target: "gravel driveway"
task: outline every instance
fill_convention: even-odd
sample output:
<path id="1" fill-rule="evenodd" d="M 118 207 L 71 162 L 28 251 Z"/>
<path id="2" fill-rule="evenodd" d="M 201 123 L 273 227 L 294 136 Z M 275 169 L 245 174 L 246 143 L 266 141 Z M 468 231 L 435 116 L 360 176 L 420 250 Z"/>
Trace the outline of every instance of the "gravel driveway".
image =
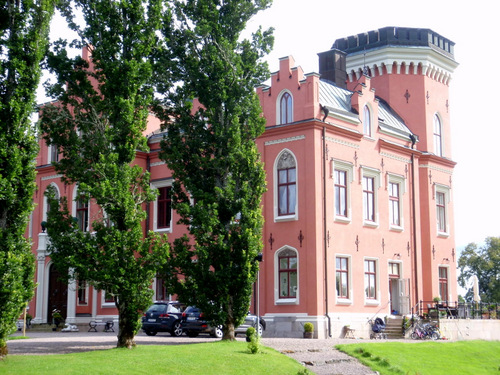
<path id="1" fill-rule="evenodd" d="M 354 375 L 375 374 L 372 370 L 362 365 L 355 359 L 334 349 L 334 345 L 341 343 L 354 343 L 360 340 L 332 339 L 322 340 L 310 339 L 262 338 L 262 344 L 272 348 L 302 363 L 311 371 L 319 375 L 333 374 Z M 9 355 L 24 355 L 28 354 L 35 355 L 60 354 L 115 348 L 117 342 L 116 333 L 96 332 L 46 332 L 31 330 L 26 333 L 30 338 L 25 340 L 8 340 Z M 196 338 L 191 338 L 184 336 L 178 338 L 172 337 L 166 333 L 151 337 L 141 332 L 135 338 L 138 345 L 177 345 L 207 342 L 212 342 L 216 339 L 205 336 L 200 336 Z M 244 337 L 238 337 L 238 340 L 244 340 Z M 19 336 L 20 332 L 14 334 Z"/>

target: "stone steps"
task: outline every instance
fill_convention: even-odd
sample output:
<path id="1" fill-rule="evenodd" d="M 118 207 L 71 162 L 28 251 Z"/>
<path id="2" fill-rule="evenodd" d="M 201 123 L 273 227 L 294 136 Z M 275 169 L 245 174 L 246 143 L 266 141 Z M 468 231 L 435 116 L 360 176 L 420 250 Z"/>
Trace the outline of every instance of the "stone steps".
<path id="1" fill-rule="evenodd" d="M 386 327 L 384 331 L 384 332 L 387 336 L 388 339 L 401 339 L 404 337 L 403 334 L 403 330 L 402 326 L 403 322 L 403 318 L 401 317 L 395 317 L 387 319 Z"/>

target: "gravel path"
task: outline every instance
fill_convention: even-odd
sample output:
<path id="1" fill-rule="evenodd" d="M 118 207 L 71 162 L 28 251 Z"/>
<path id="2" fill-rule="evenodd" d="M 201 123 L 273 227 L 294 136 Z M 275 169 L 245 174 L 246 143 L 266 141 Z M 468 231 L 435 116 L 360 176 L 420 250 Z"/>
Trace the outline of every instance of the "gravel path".
<path id="1" fill-rule="evenodd" d="M 316 374 L 321 375 L 333 374 L 354 375 L 376 374 L 351 357 L 334 349 L 334 345 L 341 343 L 355 343 L 363 340 L 329 339 L 324 340 L 310 339 L 276 338 L 262 338 L 262 344 L 272 348 L 296 360 Z M 96 332 L 46 332 L 31 330 L 26 332 L 30 339 L 23 340 L 8 340 L 9 355 L 35 355 L 62 354 L 114 348 L 117 342 L 116 333 Z M 178 345 L 205 342 L 211 342 L 215 340 L 206 335 L 195 338 L 183 337 L 175 338 L 166 333 L 161 333 L 153 337 L 148 336 L 141 332 L 136 337 L 137 345 Z M 15 336 L 21 336 L 20 332 L 16 332 Z M 244 340 L 244 337 L 238 337 L 238 340 Z"/>

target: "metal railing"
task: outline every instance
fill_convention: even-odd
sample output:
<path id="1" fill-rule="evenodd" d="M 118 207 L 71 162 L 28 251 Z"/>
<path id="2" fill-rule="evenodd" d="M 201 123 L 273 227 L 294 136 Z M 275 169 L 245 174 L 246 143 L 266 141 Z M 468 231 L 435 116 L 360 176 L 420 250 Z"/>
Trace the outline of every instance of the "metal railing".
<path id="1" fill-rule="evenodd" d="M 422 317 L 426 317 L 435 319 L 442 318 L 477 319 L 500 319 L 500 303 L 472 302 L 459 302 L 441 301 L 437 302 L 433 301 L 424 301 L 420 300 L 412 309 L 412 314 L 417 314 Z"/>

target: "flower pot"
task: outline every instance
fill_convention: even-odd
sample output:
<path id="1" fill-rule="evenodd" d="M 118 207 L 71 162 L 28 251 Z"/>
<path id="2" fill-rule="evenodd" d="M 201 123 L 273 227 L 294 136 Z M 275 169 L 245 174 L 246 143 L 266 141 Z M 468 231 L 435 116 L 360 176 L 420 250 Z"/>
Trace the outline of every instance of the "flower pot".
<path id="1" fill-rule="evenodd" d="M 303 332 L 303 337 L 305 338 L 312 339 L 313 337 L 313 332 Z"/>

